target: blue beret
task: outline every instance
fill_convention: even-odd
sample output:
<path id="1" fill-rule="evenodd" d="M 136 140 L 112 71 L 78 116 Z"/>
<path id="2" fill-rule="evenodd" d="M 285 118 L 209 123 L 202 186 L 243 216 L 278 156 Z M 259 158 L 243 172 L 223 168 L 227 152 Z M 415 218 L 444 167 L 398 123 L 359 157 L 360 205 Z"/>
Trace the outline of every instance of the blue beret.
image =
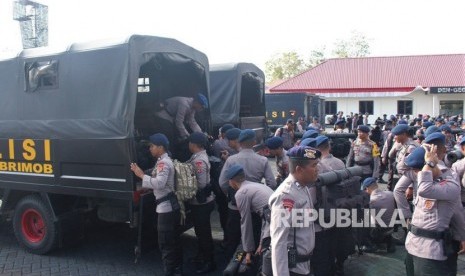
<path id="1" fill-rule="evenodd" d="M 312 130 L 316 130 L 314 127 L 308 126 L 306 127 L 306 131 Z"/>
<path id="2" fill-rule="evenodd" d="M 440 132 L 440 129 L 437 127 L 433 125 L 429 127 L 428 127 L 425 132 L 425 137 L 426 137 L 433 133 Z"/>
<path id="3" fill-rule="evenodd" d="M 405 124 L 400 124 L 398 125 L 391 130 L 391 133 L 395 135 L 399 135 L 403 133 L 408 133 L 409 129 L 409 126 Z"/>
<path id="4" fill-rule="evenodd" d="M 337 120 L 335 124 L 336 125 L 344 125 L 346 123 L 345 120 Z"/>
<path id="5" fill-rule="evenodd" d="M 425 149 L 422 147 L 418 147 L 411 152 L 405 159 L 404 161 L 405 165 L 411 168 L 421 169 L 424 165 L 425 161 L 424 163 Z"/>
<path id="6" fill-rule="evenodd" d="M 441 131 L 449 132 L 450 133 L 452 132 L 451 128 L 447 125 L 442 125 L 440 128 Z"/>
<path id="7" fill-rule="evenodd" d="M 240 165 L 234 164 L 236 165 L 232 165 L 227 171 L 225 177 L 226 175 L 226 179 L 230 180 L 239 174 L 244 172 L 244 170 L 242 166 Z"/>
<path id="8" fill-rule="evenodd" d="M 461 140 L 460 143 L 460 145 L 464 145 L 465 143 L 465 135 L 464 135 Z"/>
<path id="9" fill-rule="evenodd" d="M 198 132 L 194 132 L 189 136 L 188 141 L 194 144 L 205 146 L 206 146 L 207 140 L 208 140 L 206 135 L 204 133 Z"/>
<path id="10" fill-rule="evenodd" d="M 376 178 L 372 177 L 370 177 L 366 178 L 362 183 L 362 187 L 361 185 L 362 190 L 364 190 L 368 187 L 376 183 Z"/>
<path id="11" fill-rule="evenodd" d="M 427 143 L 431 143 L 433 144 L 438 143 L 445 144 L 445 135 L 440 132 L 435 132 L 427 136 L 426 137 L 424 141 Z"/>
<path id="12" fill-rule="evenodd" d="M 368 133 L 370 132 L 370 128 L 368 126 L 364 125 L 359 125 L 357 129 L 360 131 L 365 132 L 363 133 Z"/>
<path id="13" fill-rule="evenodd" d="M 196 100 L 200 103 L 203 108 L 208 108 L 208 101 L 205 95 L 201 94 L 203 93 L 198 93 L 197 96 Z"/>
<path id="14" fill-rule="evenodd" d="M 409 123 L 407 121 L 402 119 L 403 120 L 399 120 L 398 124 L 400 125 L 401 124 L 407 125 Z"/>
<path id="15" fill-rule="evenodd" d="M 221 133 L 225 133 L 230 129 L 234 128 L 234 125 L 227 123 L 228 124 L 224 124 L 221 128 Z"/>
<path id="16" fill-rule="evenodd" d="M 239 136 L 239 142 L 243 142 L 247 141 L 254 140 L 256 136 L 254 131 L 251 129 L 246 129 L 242 130 Z"/>
<path id="17" fill-rule="evenodd" d="M 437 122 L 444 122 L 444 119 L 441 117 L 439 117 L 434 120 Z"/>
<path id="18" fill-rule="evenodd" d="M 158 133 L 151 135 L 149 138 L 150 142 L 155 145 L 159 146 L 163 146 L 166 148 L 168 148 L 169 144 L 169 142 L 167 138 L 164 134 L 160 133 Z"/>
<path id="19" fill-rule="evenodd" d="M 315 130 L 308 130 L 303 134 L 302 139 L 302 140 L 308 138 L 316 138 L 319 134 L 319 132 Z"/>
<path id="20" fill-rule="evenodd" d="M 316 138 L 306 138 L 304 139 L 300 142 L 300 146 L 303 146 L 316 147 Z"/>
<path id="21" fill-rule="evenodd" d="M 396 116 L 392 115 L 390 115 L 390 119 L 393 121 L 394 121 L 398 118 Z"/>
<path id="22" fill-rule="evenodd" d="M 280 137 L 277 136 L 270 138 L 265 141 L 265 145 L 270 149 L 272 150 L 277 149 L 281 147 L 282 147 L 283 143 L 283 139 Z"/>
<path id="23" fill-rule="evenodd" d="M 235 140 L 239 139 L 239 138 L 241 131 L 241 130 L 237 128 L 233 128 L 228 130 L 227 130 L 225 134 L 226 138 L 229 140 Z"/>
<path id="24" fill-rule="evenodd" d="M 423 127 L 426 128 L 427 128 L 433 125 L 433 123 L 429 121 L 427 121 L 423 123 Z"/>
<path id="25" fill-rule="evenodd" d="M 450 126 L 457 126 L 457 123 L 454 121 L 449 121 L 448 124 Z"/>
<path id="26" fill-rule="evenodd" d="M 329 142 L 329 138 L 327 136 L 321 135 L 317 137 L 316 140 L 316 147 L 318 147 L 322 144 L 327 143 L 325 142 Z"/>
<path id="27" fill-rule="evenodd" d="M 304 146 L 296 146 L 288 150 L 287 155 L 288 155 L 290 159 L 311 160 L 315 160 L 319 158 L 321 156 L 321 152 L 318 150 L 312 147 Z"/>

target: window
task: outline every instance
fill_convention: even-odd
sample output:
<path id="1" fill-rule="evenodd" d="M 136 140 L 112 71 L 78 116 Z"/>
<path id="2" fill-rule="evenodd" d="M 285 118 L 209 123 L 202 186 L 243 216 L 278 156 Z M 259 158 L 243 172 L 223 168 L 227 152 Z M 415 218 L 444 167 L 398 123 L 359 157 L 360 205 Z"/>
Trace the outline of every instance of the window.
<path id="1" fill-rule="evenodd" d="M 464 113 L 464 102 L 459 100 L 460 101 L 440 101 L 440 114 L 444 114 L 447 116 L 452 116 L 462 114 Z"/>
<path id="2" fill-rule="evenodd" d="M 50 89 L 54 89 L 58 88 L 58 61 L 54 60 L 49 61 L 38 61 L 30 62 L 25 64 L 26 89 L 27 92 L 33 92 L 39 90 Z"/>
<path id="3" fill-rule="evenodd" d="M 325 114 L 328 115 L 332 115 L 337 113 L 337 101 L 325 101 Z"/>
<path id="4" fill-rule="evenodd" d="M 373 105 L 374 107 L 373 101 L 359 101 L 359 110 L 360 114 L 363 114 L 368 113 L 369 115 L 373 115 L 374 113 L 373 109 L 374 111 Z"/>
<path id="5" fill-rule="evenodd" d="M 149 78 L 138 78 L 138 92 L 141 93 L 145 93 L 150 92 L 150 85 Z"/>
<path id="6" fill-rule="evenodd" d="M 409 100 L 404 100 L 402 101 L 398 101 L 397 104 L 397 114 L 410 115 L 414 114 L 413 113 L 413 101 Z"/>

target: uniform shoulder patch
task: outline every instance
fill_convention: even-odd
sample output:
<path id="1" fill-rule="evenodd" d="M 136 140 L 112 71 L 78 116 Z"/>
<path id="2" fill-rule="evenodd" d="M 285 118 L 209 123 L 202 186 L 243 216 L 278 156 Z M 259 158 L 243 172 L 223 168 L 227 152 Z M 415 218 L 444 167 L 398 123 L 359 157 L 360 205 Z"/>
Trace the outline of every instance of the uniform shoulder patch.
<path id="1" fill-rule="evenodd" d="M 372 151 L 372 155 L 373 157 L 377 157 L 380 156 L 379 148 L 378 148 L 377 144 L 373 144 L 372 147 L 373 145 Z"/>
<path id="2" fill-rule="evenodd" d="M 293 199 L 289 198 L 283 198 L 282 201 L 283 208 L 288 210 L 291 211 L 295 203 L 295 201 Z"/>
<path id="3" fill-rule="evenodd" d="M 202 168 L 203 162 L 201 161 L 196 161 L 195 164 L 195 168 L 197 172 L 198 173 L 202 173 Z"/>
<path id="4" fill-rule="evenodd" d="M 157 173 L 158 173 L 164 169 L 165 164 L 163 162 L 159 162 L 157 165 Z"/>

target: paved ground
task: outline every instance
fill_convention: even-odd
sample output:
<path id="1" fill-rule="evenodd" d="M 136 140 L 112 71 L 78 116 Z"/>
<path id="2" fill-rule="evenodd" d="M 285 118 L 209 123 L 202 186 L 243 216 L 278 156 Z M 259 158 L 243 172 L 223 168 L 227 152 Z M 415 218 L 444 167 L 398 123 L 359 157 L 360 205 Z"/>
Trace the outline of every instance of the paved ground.
<path id="1" fill-rule="evenodd" d="M 163 275 L 159 251 L 154 249 L 144 254 L 139 262 L 135 265 L 133 252 L 134 246 L 133 232 L 125 225 L 101 225 L 97 227 L 88 227 L 82 232 L 75 232 L 76 237 L 81 237 L 76 243 L 68 245 L 45 256 L 33 255 L 24 251 L 17 243 L 9 222 L 0 220 L 0 275 L 138 275 Z M 383 275 L 398 276 L 405 275 L 404 264 L 405 250 L 403 246 L 397 246 L 397 251 L 392 254 L 383 253 L 356 255 L 351 256 L 346 264 L 346 275 L 360 276 L 365 275 L 374 276 Z M 219 248 L 219 243 L 223 237 L 218 221 L 218 215 L 215 211 L 212 217 L 213 229 L 216 248 L 215 255 L 219 268 L 216 272 L 208 275 L 222 275 L 221 271 L 227 265 L 223 253 Z M 189 230 L 181 238 L 184 249 L 185 269 L 186 275 L 194 275 L 192 265 L 186 260 L 195 254 L 195 237 L 193 230 Z M 459 257 L 459 275 L 465 275 L 465 257 Z"/>

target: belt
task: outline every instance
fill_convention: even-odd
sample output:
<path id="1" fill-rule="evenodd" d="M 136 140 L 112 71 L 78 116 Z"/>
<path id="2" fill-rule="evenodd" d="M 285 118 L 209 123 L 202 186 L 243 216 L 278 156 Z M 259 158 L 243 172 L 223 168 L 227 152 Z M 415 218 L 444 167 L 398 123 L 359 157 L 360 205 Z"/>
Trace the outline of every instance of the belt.
<path id="1" fill-rule="evenodd" d="M 414 235 L 426 238 L 438 240 L 444 239 L 446 234 L 446 231 L 437 231 L 424 229 L 417 227 L 414 225 L 410 224 L 408 228 L 409 231 Z"/>
<path id="2" fill-rule="evenodd" d="M 171 200 L 170 199 L 171 197 L 176 196 L 174 192 L 171 192 L 169 193 L 165 196 L 161 198 L 156 200 L 155 203 L 157 205 L 165 201 Z"/>
<path id="3" fill-rule="evenodd" d="M 371 161 L 365 162 L 361 162 L 355 161 L 355 164 L 359 166 L 364 166 L 369 165 L 373 162 Z"/>

